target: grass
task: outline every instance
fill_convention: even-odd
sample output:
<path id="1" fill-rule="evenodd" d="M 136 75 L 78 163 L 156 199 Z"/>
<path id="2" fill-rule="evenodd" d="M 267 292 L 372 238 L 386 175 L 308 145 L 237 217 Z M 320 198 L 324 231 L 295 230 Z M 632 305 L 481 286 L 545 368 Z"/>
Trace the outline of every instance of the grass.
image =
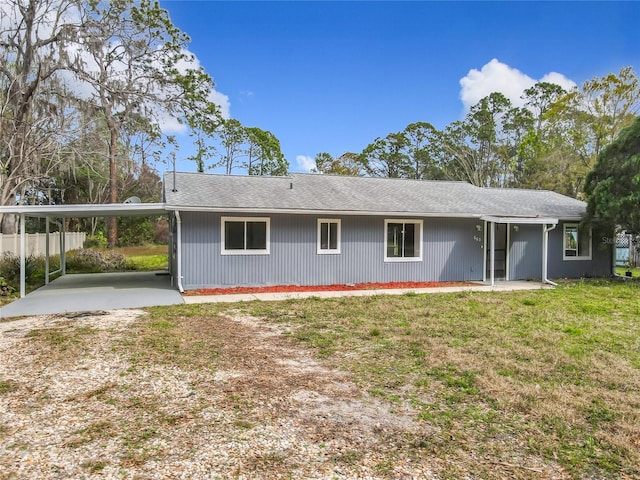
<path id="1" fill-rule="evenodd" d="M 136 327 L 136 334 L 120 339 L 117 348 L 126 350 L 131 366 L 124 375 L 133 376 L 148 364 L 176 366 L 197 372 L 196 377 L 210 378 L 212 371 L 230 369 L 235 362 L 250 361 L 256 353 L 238 347 L 239 357 L 225 357 L 229 341 L 216 325 L 218 315 L 252 315 L 283 327 L 294 340 L 308 347 L 326 366 L 344 370 L 368 394 L 402 411 L 409 405 L 420 428 L 404 433 L 401 457 L 381 457 L 375 468 L 380 475 L 393 477 L 398 462 L 410 462 L 412 458 L 432 458 L 438 463 L 438 478 L 539 478 L 551 467 L 563 478 L 640 478 L 640 282 L 590 280 L 563 283 L 555 289 L 504 293 L 466 292 L 462 293 L 296 300 L 234 304 L 201 304 L 151 308 L 149 318 Z M 131 424 L 121 425 L 115 420 L 95 422 L 76 431 L 69 442 L 79 448 L 123 430 L 124 461 L 137 465 L 156 455 L 149 442 L 171 431 L 187 412 L 164 412 L 161 400 L 141 393 L 117 400 L 116 385 L 106 385 L 82 395 L 116 403 L 126 412 L 138 412 Z M 43 350 L 54 349 L 65 357 L 82 351 L 94 332 L 86 327 L 63 330 L 42 328 L 29 335 L 42 342 Z M 240 389 L 225 393 L 225 407 L 235 428 L 250 432 L 261 420 L 249 415 L 252 400 Z M 357 465 L 366 456 L 353 445 L 329 460 L 339 466 Z M 246 460 L 281 470 L 289 467 L 281 451 Z M 100 458 L 84 464 L 88 472 L 98 472 L 105 467 Z M 15 386 L 0 380 L 0 393 L 8 394 Z M 199 389 L 220 387 L 202 384 Z"/>
<path id="2" fill-rule="evenodd" d="M 331 299 L 313 299 L 275 303 L 254 303 L 244 307 L 250 314 L 292 326 L 292 336 L 316 350 L 318 356 L 353 374 L 361 387 L 376 396 L 394 403 L 410 403 L 422 421 L 438 430 L 436 435 L 412 440 L 426 454 L 454 459 L 475 456 L 487 459 L 487 470 L 474 472 L 484 478 L 493 478 L 489 464 L 494 461 L 507 463 L 513 456 L 559 464 L 574 477 L 640 476 L 640 301 L 640 286 L 635 283 L 592 281 L 567 283 L 553 290 L 508 293 L 471 293 Z"/>
<path id="3" fill-rule="evenodd" d="M 143 246 L 117 247 L 110 251 L 123 254 L 127 261 L 127 267 L 132 270 L 141 271 L 163 270 L 168 268 L 168 247 L 165 245 L 147 245 Z"/>
<path id="4" fill-rule="evenodd" d="M 7 393 L 8 393 L 14 390 L 14 386 L 11 382 L 3 380 L 0 380 L 0 395 Z"/>
<path id="5" fill-rule="evenodd" d="M 631 271 L 633 276 L 631 277 L 636 278 L 640 277 L 640 268 L 634 267 L 630 268 L 626 267 L 615 267 L 615 273 L 624 277 L 627 271 Z"/>

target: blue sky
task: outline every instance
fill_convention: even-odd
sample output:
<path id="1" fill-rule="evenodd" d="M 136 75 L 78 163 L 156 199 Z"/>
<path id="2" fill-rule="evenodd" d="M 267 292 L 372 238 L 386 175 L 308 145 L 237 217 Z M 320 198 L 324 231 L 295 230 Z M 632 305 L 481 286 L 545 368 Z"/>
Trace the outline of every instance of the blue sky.
<path id="1" fill-rule="evenodd" d="M 631 66 L 640 74 L 640 39 L 637 30 L 640 19 L 640 2 L 244 2 L 161 0 L 161 6 L 168 10 L 174 24 L 192 37 L 190 48 L 213 79 L 226 112 L 246 126 L 256 126 L 276 134 L 293 171 L 307 171 L 311 160 L 319 151 L 339 155 L 347 151 L 359 152 L 378 137 L 403 130 L 410 122 L 425 121 L 440 129 L 463 117 L 466 106 L 499 89 L 516 101 L 520 91 L 539 79 L 550 80 L 569 86 Z M 192 163 L 179 161 L 179 170 L 195 171 Z M 181 157 L 189 154 L 189 138 L 184 136 Z"/>

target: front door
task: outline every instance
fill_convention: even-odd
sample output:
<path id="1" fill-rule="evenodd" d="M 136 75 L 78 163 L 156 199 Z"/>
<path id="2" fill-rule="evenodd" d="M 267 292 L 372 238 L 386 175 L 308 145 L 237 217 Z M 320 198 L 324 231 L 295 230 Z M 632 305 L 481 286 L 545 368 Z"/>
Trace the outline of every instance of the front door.
<path id="1" fill-rule="evenodd" d="M 507 259 L 508 251 L 507 238 L 508 224 L 493 223 L 493 228 L 491 228 L 492 223 L 488 223 L 486 249 L 486 278 L 491 279 L 491 266 L 494 261 L 494 278 L 497 280 L 506 280 Z M 491 244 L 491 236 L 495 234 L 494 257 L 492 259 Z"/>

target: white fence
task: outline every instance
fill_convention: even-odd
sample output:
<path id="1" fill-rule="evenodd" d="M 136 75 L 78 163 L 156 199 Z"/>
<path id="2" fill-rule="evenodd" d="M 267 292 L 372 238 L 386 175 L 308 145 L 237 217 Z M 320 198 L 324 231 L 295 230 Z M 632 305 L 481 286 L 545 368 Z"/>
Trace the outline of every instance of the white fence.
<path id="1" fill-rule="evenodd" d="M 46 233 L 36 233 L 34 234 L 26 234 L 26 256 L 33 255 L 35 256 L 44 255 L 46 251 Z M 16 255 L 20 254 L 20 234 L 0 234 L 0 252 L 10 252 Z M 65 246 L 66 251 L 82 248 L 84 242 L 86 237 L 86 233 L 71 232 L 67 232 L 65 236 Z M 55 255 L 60 253 L 60 235 L 57 231 L 49 234 L 49 251 L 50 255 Z"/>

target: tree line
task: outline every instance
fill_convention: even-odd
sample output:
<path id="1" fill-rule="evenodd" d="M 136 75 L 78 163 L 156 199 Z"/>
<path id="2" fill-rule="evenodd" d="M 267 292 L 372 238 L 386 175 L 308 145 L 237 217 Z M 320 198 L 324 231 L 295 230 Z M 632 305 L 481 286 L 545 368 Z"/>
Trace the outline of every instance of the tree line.
<path id="1" fill-rule="evenodd" d="M 586 81 L 581 87 L 568 91 L 556 84 L 541 82 L 525 90 L 522 96 L 522 106 L 516 106 L 500 92 L 492 93 L 470 108 L 464 119 L 452 123 L 440 131 L 428 122 L 413 122 L 403 130 L 376 139 L 359 153 L 349 152 L 336 156 L 323 152 L 315 156 L 316 172 L 343 175 L 366 175 L 384 177 L 399 177 L 426 180 L 458 180 L 484 187 L 512 187 L 551 190 L 577 198 L 583 198 L 585 179 L 603 148 L 614 140 L 621 130 L 633 122 L 640 108 L 640 88 L 637 75 L 631 67 L 624 67 L 617 73 Z"/>

